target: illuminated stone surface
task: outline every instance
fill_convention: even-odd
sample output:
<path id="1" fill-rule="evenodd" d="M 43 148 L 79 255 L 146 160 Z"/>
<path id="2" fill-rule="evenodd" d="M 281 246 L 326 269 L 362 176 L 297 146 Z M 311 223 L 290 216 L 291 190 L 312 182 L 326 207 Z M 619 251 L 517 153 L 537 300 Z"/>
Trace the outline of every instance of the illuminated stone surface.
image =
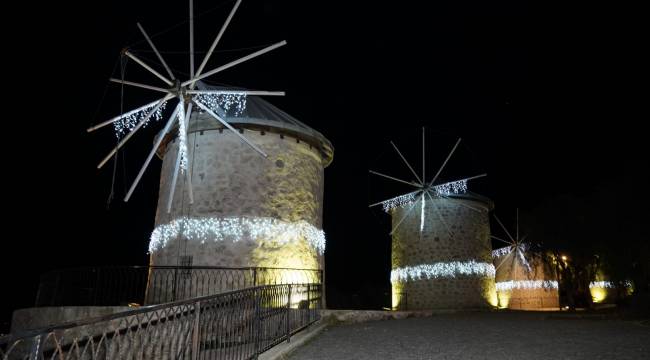
<path id="1" fill-rule="evenodd" d="M 488 220 L 489 200 L 476 197 L 466 197 L 452 200 L 443 199 L 427 200 L 425 208 L 424 225 L 421 232 L 421 209 L 419 201 L 393 235 L 392 242 L 392 270 L 442 263 L 481 264 L 477 270 L 492 266 L 489 222 Z M 478 271 L 470 275 L 458 270 L 457 274 L 426 278 L 393 281 L 393 308 L 405 309 L 479 308 L 496 306 L 496 297 L 493 271 Z M 391 214 L 394 227 L 408 210 L 409 206 L 395 208 Z"/>
<path id="2" fill-rule="evenodd" d="M 559 297 L 556 278 L 553 271 L 545 267 L 543 263 L 539 258 L 527 253 L 525 257 L 530 267 L 529 271 L 519 256 L 515 256 L 514 251 L 511 255 L 503 254 L 494 258 L 494 264 L 497 268 L 496 275 L 496 283 L 501 285 L 502 290 L 497 291 L 499 303 L 499 307 L 504 308 L 529 310 L 547 308 L 559 308 Z M 504 286 L 509 283 L 515 286 Z M 504 289 L 508 287 L 512 289 Z"/>
<path id="3" fill-rule="evenodd" d="M 166 211 L 178 145 L 177 139 L 170 139 L 162 150 L 163 162 L 160 179 L 160 189 L 156 219 L 156 228 L 181 217 L 196 218 L 224 218 L 275 219 L 288 224 L 305 222 L 317 229 L 322 229 L 323 183 L 324 168 L 332 159 L 317 146 L 317 142 L 279 129 L 267 128 L 263 131 L 251 125 L 244 129 L 243 135 L 269 155 L 265 159 L 227 129 L 220 131 L 220 126 L 206 114 L 193 113 L 189 126 L 188 143 L 188 168 L 191 169 L 194 204 L 190 206 L 184 175 L 178 177 L 170 215 Z M 240 238 L 227 237 L 219 241 L 201 241 L 181 236 L 167 240 L 164 247 L 152 252 L 151 261 L 152 265 L 178 265 L 190 255 L 192 266 L 217 266 L 238 267 L 245 266 L 311 268 L 322 268 L 322 254 L 304 238 L 290 243 L 260 238 L 253 238 L 244 232 Z"/>

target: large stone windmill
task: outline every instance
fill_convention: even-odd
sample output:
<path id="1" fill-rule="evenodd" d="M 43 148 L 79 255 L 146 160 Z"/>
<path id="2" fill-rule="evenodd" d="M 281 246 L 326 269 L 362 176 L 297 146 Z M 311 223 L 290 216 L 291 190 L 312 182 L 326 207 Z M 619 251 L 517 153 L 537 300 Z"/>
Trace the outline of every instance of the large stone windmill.
<path id="1" fill-rule="evenodd" d="M 467 182 L 486 175 L 483 174 L 450 182 L 436 183 L 440 175 L 460 143 L 460 138 L 431 180 L 427 180 L 425 165 L 425 128 L 422 130 L 422 172 L 419 176 L 394 143 L 390 143 L 416 179 L 408 181 L 374 171 L 370 173 L 413 186 L 416 190 L 369 206 L 382 205 L 384 210 L 392 216 L 392 263 L 391 280 L 393 296 L 392 305 L 394 309 L 478 308 L 496 306 L 496 298 L 494 282 L 494 267 L 491 260 L 490 232 L 488 215 L 493 206 L 491 201 L 484 197 L 468 192 Z"/>
<path id="2" fill-rule="evenodd" d="M 154 155 L 163 159 L 155 227 L 150 241 L 151 264 L 181 266 L 270 267 L 322 269 L 325 240 L 322 226 L 323 172 L 333 159 L 333 146 L 323 135 L 259 97 L 285 94 L 283 92 L 259 91 L 205 85 L 202 80 L 285 45 L 284 40 L 207 71 L 212 54 L 242 1 L 237 0 L 198 68 L 194 66 L 193 0 L 190 0 L 190 59 L 189 78 L 181 80 L 174 73 L 141 25 L 137 24 L 164 69 L 165 76 L 129 50 L 122 52 L 163 83 L 159 86 L 132 82 L 124 79 L 110 79 L 114 82 L 162 93 L 162 98 L 92 127 L 88 132 L 113 124 L 120 142 L 97 166 L 102 167 L 141 128 L 164 114 L 164 108 L 173 109 L 166 123 L 155 139 L 153 147 L 124 200 L 128 201 Z"/>

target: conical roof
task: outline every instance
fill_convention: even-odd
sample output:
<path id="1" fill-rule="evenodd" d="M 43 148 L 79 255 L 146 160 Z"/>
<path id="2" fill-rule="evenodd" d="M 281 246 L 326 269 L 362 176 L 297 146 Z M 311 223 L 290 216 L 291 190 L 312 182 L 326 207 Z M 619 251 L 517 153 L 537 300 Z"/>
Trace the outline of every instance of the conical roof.
<path id="1" fill-rule="evenodd" d="M 330 141 L 317 131 L 265 100 L 261 96 L 248 95 L 245 101 L 247 105 L 240 111 L 232 109 L 226 110 L 218 107 L 215 112 L 223 119 L 234 126 L 280 132 L 289 135 L 295 136 L 317 148 L 321 151 L 326 167 L 332 161 L 334 149 Z M 208 128 L 220 128 L 224 126 L 210 115 L 201 111 L 195 106 L 189 126 L 190 131 L 204 130 Z M 246 90 L 229 87 L 212 86 L 199 81 L 196 86 L 200 90 Z"/>

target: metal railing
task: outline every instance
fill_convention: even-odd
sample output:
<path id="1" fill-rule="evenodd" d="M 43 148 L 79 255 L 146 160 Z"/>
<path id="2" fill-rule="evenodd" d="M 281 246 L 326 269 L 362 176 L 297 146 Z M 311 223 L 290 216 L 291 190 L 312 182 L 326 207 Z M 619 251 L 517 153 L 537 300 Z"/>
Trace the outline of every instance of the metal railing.
<path id="1" fill-rule="evenodd" d="M 261 353 L 283 341 L 289 341 L 292 334 L 320 319 L 321 297 L 321 284 L 283 284 L 258 286 L 194 299 L 143 307 L 131 311 L 0 337 L 0 359 L 68 359 L 73 360 L 94 359 L 254 359 Z"/>
<path id="2" fill-rule="evenodd" d="M 220 293 L 233 290 L 243 289 L 260 285 L 310 283 L 322 283 L 322 270 L 278 268 L 256 268 L 252 267 L 240 268 L 214 267 L 140 266 L 116 266 L 68 269 L 53 271 L 42 275 L 36 299 L 36 306 L 107 306 L 137 304 L 158 304 Z"/>

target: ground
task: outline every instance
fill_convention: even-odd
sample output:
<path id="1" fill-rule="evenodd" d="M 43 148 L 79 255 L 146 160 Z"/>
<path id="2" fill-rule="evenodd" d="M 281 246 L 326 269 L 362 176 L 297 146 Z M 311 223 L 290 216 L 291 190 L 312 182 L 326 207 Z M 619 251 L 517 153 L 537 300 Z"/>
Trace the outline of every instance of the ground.
<path id="1" fill-rule="evenodd" d="M 472 313 L 437 315 L 431 317 L 367 322 L 354 324 L 341 324 L 328 327 L 312 341 L 296 350 L 291 356 L 291 360 L 312 359 L 389 359 L 393 360 L 420 359 L 638 359 L 650 359 L 650 323 L 639 321 L 627 321 L 598 318 L 589 318 L 546 313 L 499 312 L 495 313 Z"/>

